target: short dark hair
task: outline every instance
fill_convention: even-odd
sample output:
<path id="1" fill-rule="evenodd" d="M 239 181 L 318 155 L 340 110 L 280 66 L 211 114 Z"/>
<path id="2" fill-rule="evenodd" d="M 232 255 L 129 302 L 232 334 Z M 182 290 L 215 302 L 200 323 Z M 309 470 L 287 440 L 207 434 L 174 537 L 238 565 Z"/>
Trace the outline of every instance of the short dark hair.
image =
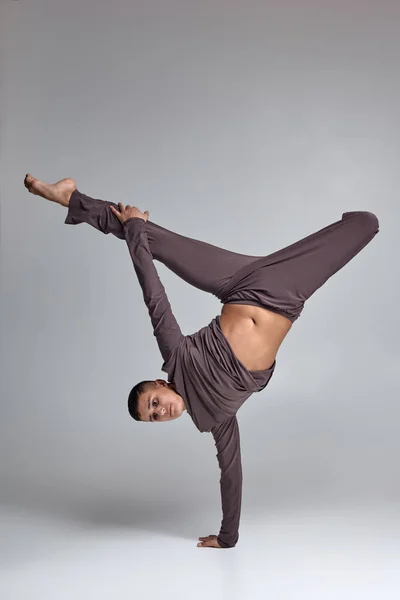
<path id="1" fill-rule="evenodd" d="M 150 384 L 154 384 L 154 380 L 143 380 L 134 386 L 129 394 L 128 401 L 128 410 L 131 417 L 137 421 L 141 421 L 138 411 L 137 404 L 138 399 L 139 395 L 146 391 Z"/>

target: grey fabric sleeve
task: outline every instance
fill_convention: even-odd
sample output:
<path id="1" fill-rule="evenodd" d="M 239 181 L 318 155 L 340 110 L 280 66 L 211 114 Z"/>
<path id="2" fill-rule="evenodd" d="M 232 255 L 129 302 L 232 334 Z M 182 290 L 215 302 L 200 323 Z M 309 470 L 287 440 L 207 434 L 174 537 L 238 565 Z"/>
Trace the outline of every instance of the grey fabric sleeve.
<path id="1" fill-rule="evenodd" d="M 156 339 L 162 356 L 165 362 L 169 359 L 183 337 L 181 330 L 173 313 L 164 288 L 156 270 L 145 230 L 145 220 L 135 217 L 124 222 L 123 229 L 125 237 L 137 277 L 143 292 L 143 297 L 146 304 L 153 328 L 153 332 Z"/>
<path id="2" fill-rule="evenodd" d="M 235 546 L 239 538 L 239 526 L 241 510 L 242 494 L 242 483 L 243 479 L 242 472 L 239 428 L 236 416 L 233 416 L 220 424 L 212 428 L 211 432 L 214 438 L 217 450 L 217 457 L 221 471 L 220 486 L 223 517 L 218 538 L 218 542 L 222 547 L 226 548 Z"/>

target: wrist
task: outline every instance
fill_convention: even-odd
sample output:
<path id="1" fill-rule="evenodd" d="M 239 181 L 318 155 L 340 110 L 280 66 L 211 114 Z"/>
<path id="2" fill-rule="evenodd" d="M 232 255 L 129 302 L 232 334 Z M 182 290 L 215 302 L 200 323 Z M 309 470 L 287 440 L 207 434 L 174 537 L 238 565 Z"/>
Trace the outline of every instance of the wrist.
<path id="1" fill-rule="evenodd" d="M 130 223 L 130 222 L 137 221 L 141 221 L 145 222 L 145 220 L 140 217 L 129 217 L 129 218 L 125 220 L 122 224 L 124 226 Z"/>

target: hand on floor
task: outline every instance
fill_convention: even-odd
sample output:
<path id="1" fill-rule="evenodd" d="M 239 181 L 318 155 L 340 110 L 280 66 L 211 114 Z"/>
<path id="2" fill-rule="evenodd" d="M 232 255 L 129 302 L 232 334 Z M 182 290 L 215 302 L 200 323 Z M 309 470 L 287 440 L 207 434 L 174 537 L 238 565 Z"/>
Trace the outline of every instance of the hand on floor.
<path id="1" fill-rule="evenodd" d="M 204 537 L 200 537 L 197 539 L 202 540 L 196 545 L 199 547 L 205 547 L 222 548 L 218 543 L 217 539 L 218 535 L 211 535 Z"/>

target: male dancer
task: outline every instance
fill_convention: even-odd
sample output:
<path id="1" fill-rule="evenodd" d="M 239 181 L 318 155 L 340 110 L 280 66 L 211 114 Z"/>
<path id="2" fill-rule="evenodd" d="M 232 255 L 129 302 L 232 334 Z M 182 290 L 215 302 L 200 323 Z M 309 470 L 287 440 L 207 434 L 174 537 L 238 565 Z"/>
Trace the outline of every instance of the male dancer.
<path id="1" fill-rule="evenodd" d="M 138 421 L 163 422 L 178 418 L 186 410 L 199 431 L 212 433 L 218 453 L 217 457 L 221 471 L 220 487 L 223 517 L 219 534 L 199 538 L 198 547 L 232 548 L 238 542 L 242 491 L 242 474 L 239 431 L 236 413 L 245 400 L 266 387 L 275 369 L 277 352 L 283 340 L 302 311 L 306 300 L 371 241 L 379 229 L 378 219 L 373 213 L 365 211 L 345 212 L 339 220 L 287 247 L 267 256 L 252 256 L 235 253 L 170 231 L 149 221 L 149 214 L 133 207 L 92 198 L 79 192 L 73 179 L 64 179 L 54 184 L 46 184 L 27 174 L 24 184 L 30 192 L 68 208 L 65 224 L 87 223 L 104 233 L 126 240 L 163 360 L 162 370 L 168 374 L 169 382 L 160 379 L 140 382 L 133 387 L 128 398 L 128 409 L 132 417 Z M 223 305 L 221 313 L 196 333 L 184 337 L 174 315 L 153 262 L 159 260 L 188 283 L 219 298 Z"/>

